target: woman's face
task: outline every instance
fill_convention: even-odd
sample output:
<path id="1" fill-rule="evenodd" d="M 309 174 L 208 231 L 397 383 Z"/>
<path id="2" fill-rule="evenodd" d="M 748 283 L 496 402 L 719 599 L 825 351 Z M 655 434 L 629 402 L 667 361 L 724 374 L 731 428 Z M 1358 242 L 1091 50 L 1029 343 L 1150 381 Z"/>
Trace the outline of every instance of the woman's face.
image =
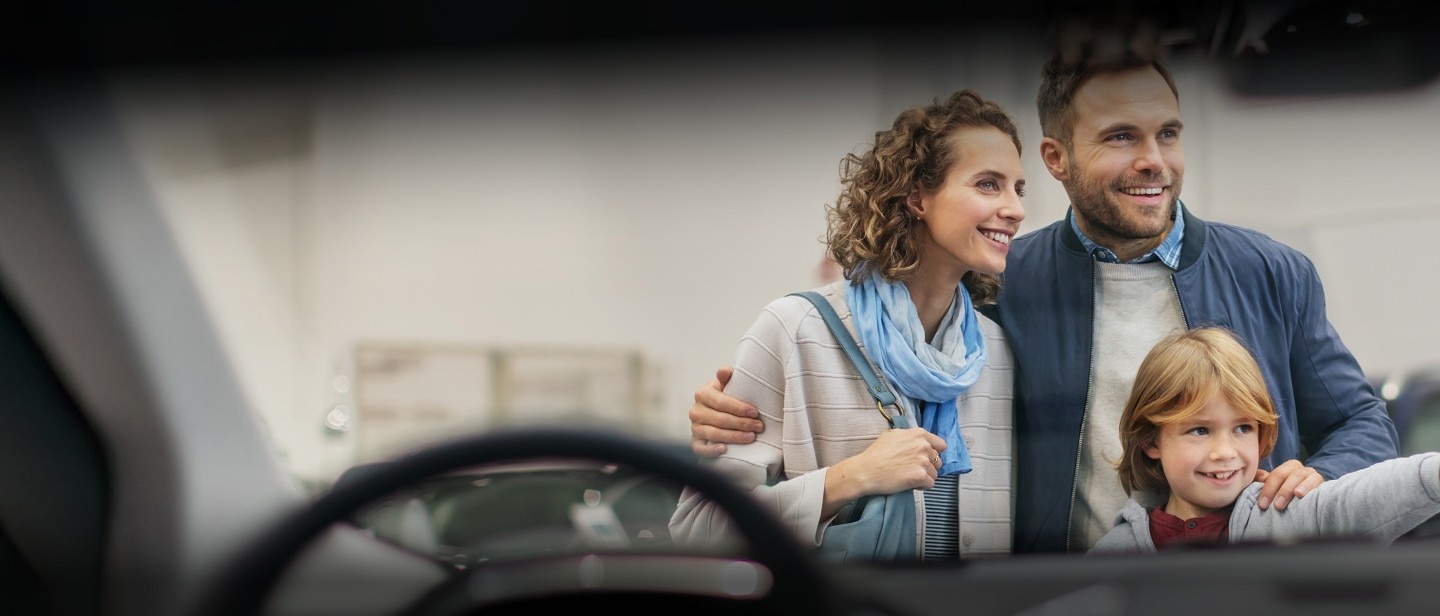
<path id="1" fill-rule="evenodd" d="M 921 260 L 924 267 L 953 267 L 959 276 L 971 271 L 997 275 L 1004 270 L 1011 240 L 1018 232 L 1025 213 L 1019 197 L 1023 196 L 1025 183 L 1019 152 L 1007 134 L 993 127 L 960 128 L 948 141 L 957 155 L 941 186 L 934 190 L 918 189 L 909 199 L 909 208 L 924 224 L 921 228 Z"/>

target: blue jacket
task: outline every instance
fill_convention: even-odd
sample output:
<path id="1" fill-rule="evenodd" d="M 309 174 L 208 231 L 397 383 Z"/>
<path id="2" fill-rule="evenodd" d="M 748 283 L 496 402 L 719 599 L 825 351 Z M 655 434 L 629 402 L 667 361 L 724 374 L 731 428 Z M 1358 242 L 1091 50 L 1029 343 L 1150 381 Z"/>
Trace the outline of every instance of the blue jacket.
<path id="1" fill-rule="evenodd" d="M 1180 264 L 1172 279 L 1187 327 L 1222 325 L 1234 330 L 1256 354 L 1280 416 L 1278 442 L 1263 468 L 1297 457 L 1329 479 L 1398 455 L 1396 431 L 1381 400 L 1327 318 L 1323 290 L 1312 262 L 1304 255 L 1253 230 L 1202 221 L 1183 208 L 1185 225 Z M 1003 326 L 1017 361 L 1015 392 L 1017 464 L 1015 547 L 1016 552 L 1055 551 L 1084 547 L 1067 545 L 1082 431 L 1096 428 L 1084 425 L 1092 353 L 1095 267 L 1066 218 L 1013 241 L 998 303 L 981 309 Z"/>

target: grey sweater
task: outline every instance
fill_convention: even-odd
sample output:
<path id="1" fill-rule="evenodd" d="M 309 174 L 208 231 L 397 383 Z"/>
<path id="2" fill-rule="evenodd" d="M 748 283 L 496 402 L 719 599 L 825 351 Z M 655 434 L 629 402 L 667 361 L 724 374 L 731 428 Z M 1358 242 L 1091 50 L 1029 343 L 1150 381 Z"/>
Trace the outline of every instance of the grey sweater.
<path id="1" fill-rule="evenodd" d="M 1293 500 L 1285 510 L 1259 509 L 1256 504 L 1262 484 L 1257 482 L 1247 487 L 1238 498 L 1229 521 L 1229 542 L 1233 543 L 1263 540 L 1271 541 L 1320 536 L 1362 538 L 1388 544 L 1440 512 L 1440 453 L 1431 452 L 1384 461 L 1324 483 L 1304 497 Z M 1150 530 L 1147 508 L 1131 498 L 1117 517 L 1116 524 L 1089 552 L 1156 552 Z"/>

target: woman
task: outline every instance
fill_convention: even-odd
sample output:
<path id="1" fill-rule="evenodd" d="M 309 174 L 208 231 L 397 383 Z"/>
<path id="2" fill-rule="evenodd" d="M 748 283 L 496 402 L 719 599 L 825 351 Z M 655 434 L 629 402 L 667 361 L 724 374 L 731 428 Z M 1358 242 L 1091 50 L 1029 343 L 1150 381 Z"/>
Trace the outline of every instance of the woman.
<path id="1" fill-rule="evenodd" d="M 828 211 L 827 246 L 846 278 L 818 289 L 842 318 L 875 368 L 900 395 L 903 411 L 919 419 L 920 428 L 892 430 L 814 307 L 802 298 L 785 296 L 768 304 L 740 343 L 726 393 L 757 406 L 766 425 L 754 443 L 732 446 L 712 463 L 766 500 L 804 543 L 819 545 L 836 513 L 860 496 L 915 491 L 922 557 L 929 561 L 1009 551 L 1013 516 L 1011 466 L 1013 439 L 1010 402 L 1013 364 L 1001 329 L 974 309 L 995 299 L 1010 243 L 1024 217 L 1020 138 L 1011 118 L 998 106 L 967 90 L 902 112 L 862 155 L 847 155 L 841 165 L 842 192 Z M 687 489 L 670 524 L 673 537 L 679 542 L 712 542 L 730 538 L 729 521 L 710 501 Z"/>

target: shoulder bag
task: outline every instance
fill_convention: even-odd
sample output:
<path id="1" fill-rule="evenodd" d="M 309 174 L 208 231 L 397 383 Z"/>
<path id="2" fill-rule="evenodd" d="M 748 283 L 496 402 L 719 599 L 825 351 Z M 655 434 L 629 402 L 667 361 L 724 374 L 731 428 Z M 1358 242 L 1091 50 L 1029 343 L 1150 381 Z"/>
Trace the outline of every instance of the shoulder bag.
<path id="1" fill-rule="evenodd" d="M 917 527 L 914 491 L 905 490 L 894 494 L 864 496 L 847 505 L 825 531 L 819 550 L 822 559 L 836 562 L 865 561 L 913 560 L 918 557 L 916 542 Z M 912 417 L 904 413 L 886 384 L 875 374 L 866 358 L 828 301 L 815 291 L 790 293 L 805 298 L 815 305 L 834 336 L 866 383 L 868 392 L 876 399 L 877 410 L 887 419 L 892 429 L 912 428 L 917 425 Z M 894 413 L 886 413 L 885 406 L 893 407 Z"/>

